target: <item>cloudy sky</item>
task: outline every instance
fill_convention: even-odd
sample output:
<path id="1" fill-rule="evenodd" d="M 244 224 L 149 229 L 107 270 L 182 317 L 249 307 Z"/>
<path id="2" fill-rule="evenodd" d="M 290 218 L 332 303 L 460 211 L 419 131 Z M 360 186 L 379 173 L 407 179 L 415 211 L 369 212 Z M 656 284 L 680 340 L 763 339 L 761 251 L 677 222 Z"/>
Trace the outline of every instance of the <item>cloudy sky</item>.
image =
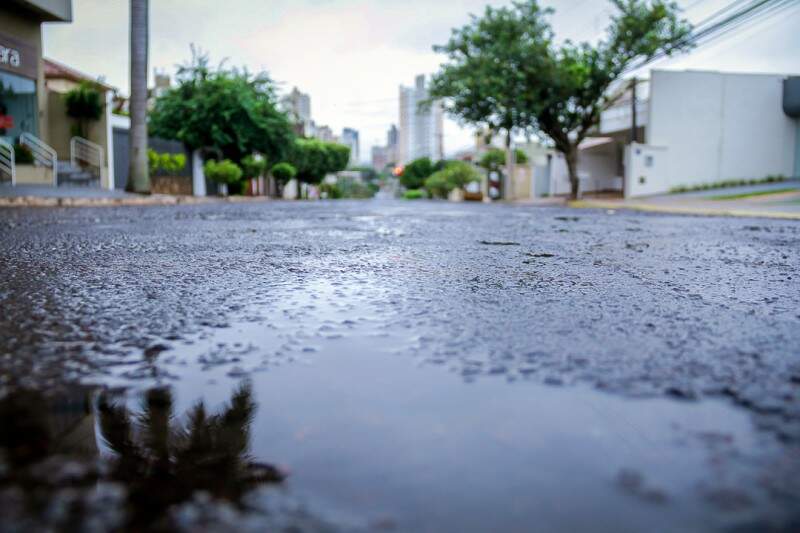
<path id="1" fill-rule="evenodd" d="M 386 129 L 398 120 L 398 85 L 411 84 L 416 74 L 434 72 L 442 59 L 430 48 L 447 40 L 450 28 L 467 23 L 470 13 L 480 13 L 486 4 L 503 5 L 504 0 L 151 0 L 150 67 L 171 71 L 189 58 L 192 43 L 211 53 L 212 62 L 227 58 L 232 64 L 247 66 L 251 71 L 266 70 L 287 92 L 295 85 L 312 96 L 312 115 L 318 124 L 328 124 L 336 131 L 349 126 L 360 130 L 362 159 L 367 159 L 371 145 L 384 142 Z M 74 0 L 74 23 L 44 25 L 44 54 L 95 76 L 99 76 L 128 93 L 128 0 Z M 767 18 L 686 56 L 652 65 L 658 68 L 688 68 L 761 72 L 800 73 L 800 41 L 796 32 L 800 24 L 800 1 L 797 6 L 779 16 Z M 606 0 L 546 0 L 541 3 L 557 9 L 551 20 L 558 37 L 592 41 L 602 35 L 612 9 Z M 679 0 L 687 18 L 696 23 L 733 0 Z M 445 151 L 451 153 L 470 144 L 470 133 L 449 120 L 445 129 Z"/>

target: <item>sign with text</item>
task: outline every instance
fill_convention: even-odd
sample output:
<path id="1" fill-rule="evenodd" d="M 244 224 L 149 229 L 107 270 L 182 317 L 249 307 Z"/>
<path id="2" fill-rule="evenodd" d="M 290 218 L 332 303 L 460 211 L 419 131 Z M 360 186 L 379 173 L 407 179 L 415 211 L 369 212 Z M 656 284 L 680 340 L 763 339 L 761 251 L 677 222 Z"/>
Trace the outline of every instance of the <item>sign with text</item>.
<path id="1" fill-rule="evenodd" d="M 37 48 L 12 37 L 4 33 L 0 33 L 0 70 L 14 73 L 29 78 L 36 79 L 38 71 L 38 57 Z"/>

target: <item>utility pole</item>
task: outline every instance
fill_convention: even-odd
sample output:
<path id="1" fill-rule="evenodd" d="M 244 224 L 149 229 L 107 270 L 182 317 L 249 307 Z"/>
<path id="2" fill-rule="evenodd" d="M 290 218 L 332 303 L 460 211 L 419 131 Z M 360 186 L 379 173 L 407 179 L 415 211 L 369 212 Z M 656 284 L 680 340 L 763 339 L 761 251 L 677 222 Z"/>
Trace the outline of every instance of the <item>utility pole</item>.
<path id="1" fill-rule="evenodd" d="M 637 143 L 637 80 L 634 76 L 631 83 L 631 106 L 632 122 L 631 126 L 630 139 L 631 143 Z"/>

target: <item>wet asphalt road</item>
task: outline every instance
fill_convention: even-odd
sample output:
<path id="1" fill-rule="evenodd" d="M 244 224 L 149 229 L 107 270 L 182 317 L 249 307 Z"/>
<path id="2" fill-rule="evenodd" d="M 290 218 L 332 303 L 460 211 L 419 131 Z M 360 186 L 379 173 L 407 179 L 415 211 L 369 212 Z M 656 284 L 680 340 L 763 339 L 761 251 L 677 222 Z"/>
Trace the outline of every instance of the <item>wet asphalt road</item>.
<path id="1" fill-rule="evenodd" d="M 615 212 L 423 202 L 341 202 L 329 203 L 281 203 L 90 209 L 0 210 L 0 383 L 5 391 L 23 388 L 56 390 L 72 380 L 133 387 L 181 381 L 181 366 L 222 369 L 233 378 L 326 353 L 325 339 L 357 334 L 363 326 L 390 336 L 394 354 L 448 369 L 466 383 L 494 380 L 535 382 L 569 391 L 589 387 L 622 398 L 659 398 L 678 403 L 716 398 L 747 413 L 758 433 L 776 442 L 785 458 L 781 468 L 796 473 L 800 418 L 800 224 L 793 221 L 666 216 Z M 279 334 L 272 341 L 244 336 L 182 361 L 182 346 L 209 342 L 237 324 L 270 324 Z M 796 484 L 775 488 L 794 503 Z"/>

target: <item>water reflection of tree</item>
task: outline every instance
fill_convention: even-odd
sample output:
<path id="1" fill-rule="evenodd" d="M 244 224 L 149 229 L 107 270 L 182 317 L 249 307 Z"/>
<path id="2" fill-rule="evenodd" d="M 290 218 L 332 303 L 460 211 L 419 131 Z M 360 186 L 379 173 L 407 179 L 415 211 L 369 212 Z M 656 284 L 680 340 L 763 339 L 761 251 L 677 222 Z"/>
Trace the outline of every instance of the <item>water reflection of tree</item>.
<path id="1" fill-rule="evenodd" d="M 243 495 L 261 483 L 280 482 L 284 477 L 275 467 L 254 462 L 249 454 L 250 429 L 256 408 L 250 387 L 246 384 L 235 391 L 230 402 L 217 414 L 209 414 L 201 401 L 187 413 L 187 422 L 182 424 L 175 420 L 173 398 L 169 389 L 152 389 L 145 395 L 140 413 L 132 414 L 125 405 L 114 403 L 107 395 L 101 395 L 98 406 L 101 433 L 105 442 L 117 455 L 111 471 L 111 478 L 122 483 L 128 488 L 129 527 L 134 530 L 162 526 L 167 528 L 166 511 L 170 506 L 188 500 L 198 491 L 203 491 L 215 498 L 224 499 L 241 506 Z"/>

